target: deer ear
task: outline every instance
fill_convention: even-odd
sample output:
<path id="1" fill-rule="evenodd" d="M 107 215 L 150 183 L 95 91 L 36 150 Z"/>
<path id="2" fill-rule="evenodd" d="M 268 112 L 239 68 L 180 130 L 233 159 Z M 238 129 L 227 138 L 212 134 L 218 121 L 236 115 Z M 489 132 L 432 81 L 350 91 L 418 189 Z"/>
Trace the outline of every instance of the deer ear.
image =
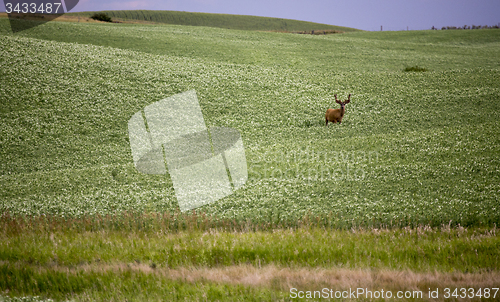
<path id="1" fill-rule="evenodd" d="M 345 100 L 344 104 L 348 104 L 350 101 L 351 100 Z"/>
<path id="2" fill-rule="evenodd" d="M 341 101 L 337 99 L 336 98 L 336 103 L 341 104 Z"/>

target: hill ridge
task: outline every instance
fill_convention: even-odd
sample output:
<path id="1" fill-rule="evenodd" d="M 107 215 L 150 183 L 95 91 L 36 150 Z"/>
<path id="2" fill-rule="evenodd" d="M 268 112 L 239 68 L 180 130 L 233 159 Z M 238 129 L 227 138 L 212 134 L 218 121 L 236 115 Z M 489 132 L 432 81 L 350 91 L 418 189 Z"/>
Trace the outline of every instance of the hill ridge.
<path id="1" fill-rule="evenodd" d="M 248 30 L 281 31 L 289 32 L 300 31 L 325 30 L 333 30 L 345 32 L 361 31 L 353 28 L 291 19 L 245 15 L 209 13 L 161 10 L 163 11 L 147 10 L 105 10 L 98 12 L 103 12 L 109 15 L 112 19 L 117 20 L 129 21 L 132 20 L 179 25 L 204 26 L 233 29 Z M 69 15 L 76 15 L 88 17 L 97 12 L 78 12 L 74 13 L 69 13 Z"/>

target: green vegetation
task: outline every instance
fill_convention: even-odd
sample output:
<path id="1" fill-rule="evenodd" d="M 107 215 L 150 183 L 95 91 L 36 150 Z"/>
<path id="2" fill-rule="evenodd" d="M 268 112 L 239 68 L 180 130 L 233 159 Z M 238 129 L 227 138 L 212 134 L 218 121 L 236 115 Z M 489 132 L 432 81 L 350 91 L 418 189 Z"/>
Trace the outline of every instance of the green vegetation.
<path id="1" fill-rule="evenodd" d="M 411 67 L 407 67 L 403 70 L 406 72 L 423 72 L 428 71 L 426 70 L 428 69 L 417 66 L 413 66 Z"/>
<path id="2" fill-rule="evenodd" d="M 379 271 L 391 270 L 397 275 L 406 270 L 427 274 L 445 274 L 449 283 L 477 287 L 498 284 L 498 238 L 500 187 L 500 83 L 500 31 L 495 29 L 466 31 L 355 32 L 337 35 L 302 35 L 193 26 L 95 23 L 47 23 L 16 34 L 10 33 L 8 19 L 0 19 L 0 275 L 0 295 L 82 300 L 139 300 L 172 297 L 206 300 L 287 300 L 289 287 L 301 281 L 277 273 L 260 283 L 251 283 L 253 270 L 242 283 L 230 283 L 231 276 L 216 281 L 208 277 L 241 267 L 267 272 L 271 266 L 298 275 L 325 270 L 365 270 L 374 281 Z M 230 196 L 189 213 L 180 214 L 169 175 L 140 175 L 133 166 L 126 124 L 133 113 L 160 99 L 192 89 L 197 91 L 207 127 L 232 127 L 242 132 L 249 171 L 248 184 Z M 334 105 L 333 94 L 344 100 L 350 92 L 352 96 L 342 123 L 325 127 L 324 111 Z M 197 280 L 173 276 L 183 270 L 192 271 L 207 269 Z M 426 289 L 446 281 L 424 281 L 400 287 Z M 426 66 L 427 72 L 404 72 L 406 66 Z"/>
<path id="3" fill-rule="evenodd" d="M 38 296 L 32 296 L 16 297 L 4 296 L 0 296 L 0 302 L 51 302 L 55 301 L 49 298 L 45 299 Z"/>
<path id="4" fill-rule="evenodd" d="M 0 289 L 14 296 L 34 295 L 58 300 L 71 299 L 76 301 L 145 300 L 167 298 L 172 301 L 205 297 L 210 301 L 275 301 L 286 298 L 290 283 L 307 288 L 325 286 L 325 278 L 338 278 L 354 272 L 358 279 L 374 278 L 378 271 L 383 271 L 385 283 L 377 283 L 385 289 L 397 290 L 410 285 L 388 280 L 408 279 L 399 272 L 410 271 L 426 277 L 412 277 L 404 282 L 415 282 L 414 288 L 425 290 L 431 286 L 464 286 L 476 288 L 496 285 L 500 277 L 494 273 L 499 270 L 500 240 L 496 229 L 434 228 L 425 227 L 396 229 L 354 229 L 347 231 L 315 227 L 313 222 L 303 222 L 300 228 L 269 231 L 237 231 L 229 226 L 214 227 L 186 217 L 175 217 L 186 227 L 186 231 L 170 230 L 168 221 L 173 219 L 160 214 L 147 217 L 126 215 L 119 217 L 88 217 L 84 219 L 68 219 L 45 217 L 23 219 L 5 216 L 0 221 Z M 323 273 L 322 282 L 302 280 L 305 274 L 310 275 L 319 270 Z M 246 277 L 270 278 L 273 282 L 244 281 Z M 238 276 L 242 284 L 227 281 L 230 275 Z M 445 274 L 435 276 L 437 271 Z M 432 273 L 437 280 L 431 280 Z"/>
<path id="5" fill-rule="evenodd" d="M 160 275 L 136 271 L 126 267 L 116 271 L 86 270 L 69 271 L 50 267 L 46 269 L 28 265 L 20 266 L 4 264 L 0 264 L 0 288 L 9 290 L 12 294 L 20 296 L 25 295 L 36 295 L 42 297 L 50 296 L 53 300 L 94 301 L 151 301 L 152 299 L 162 301 L 168 297 L 168 301 L 178 301 L 195 300 L 201 296 L 210 301 L 247 301 L 275 301 L 286 294 L 266 289 L 256 289 L 246 286 L 217 284 L 209 282 L 200 282 L 196 284 L 168 279 Z"/>
<path id="6" fill-rule="evenodd" d="M 112 22 L 112 19 L 105 13 L 95 13 L 89 18 L 93 18 L 91 19 L 107 22 Z"/>
<path id="7" fill-rule="evenodd" d="M 120 11 L 102 11 L 115 20 L 129 20 L 145 21 L 159 23 L 181 25 L 215 27 L 229 29 L 292 32 L 297 31 L 326 30 L 336 30 L 342 32 L 349 32 L 358 31 L 357 29 L 318 23 L 288 19 L 265 17 L 242 15 L 218 14 L 200 13 L 173 11 L 124 10 Z M 71 13 L 68 15 L 78 15 L 88 17 L 94 12 L 82 12 L 80 13 Z"/>
<path id="8" fill-rule="evenodd" d="M 211 228 L 192 220 L 185 219 L 186 231 L 169 230 L 168 217 L 159 215 L 147 218 L 127 215 L 113 221 L 113 217 L 96 217 L 69 221 L 61 219 L 51 220 L 46 218 L 30 219 L 25 221 L 3 217 L 0 250 L 0 261 L 47 266 L 55 264 L 68 267 L 86 264 L 139 262 L 158 267 L 178 268 L 183 267 L 212 267 L 251 264 L 256 265 L 276 265 L 280 267 L 340 267 L 354 269 L 371 269 L 410 270 L 417 272 L 436 271 L 458 271 L 471 273 L 500 268 L 499 255 L 500 237 L 496 235 L 496 229 L 452 229 L 448 226 L 441 228 L 368 229 L 359 228 L 346 231 L 315 227 L 313 222 L 303 222 L 302 227 L 295 229 L 276 229 L 272 231 L 237 231 L 230 225 Z"/>

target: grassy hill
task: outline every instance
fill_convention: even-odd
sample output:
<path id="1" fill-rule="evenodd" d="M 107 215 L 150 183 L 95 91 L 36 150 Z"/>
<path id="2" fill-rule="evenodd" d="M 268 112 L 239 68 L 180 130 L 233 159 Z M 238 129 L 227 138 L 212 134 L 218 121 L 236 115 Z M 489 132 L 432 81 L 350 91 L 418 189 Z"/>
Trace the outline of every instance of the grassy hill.
<path id="1" fill-rule="evenodd" d="M 500 282 L 499 242 L 500 142 L 500 30 L 391 32 L 360 32 L 317 36 L 162 24 L 48 23 L 12 35 L 7 19 L 0 19 L 0 293 L 5 296 L 39 296 L 43 299 L 86 301 L 160 300 L 261 301 L 290 300 L 290 287 L 307 290 L 362 288 L 423 291 L 426 298 L 428 288 L 495 288 Z M 128 140 L 127 123 L 133 113 L 158 100 L 193 89 L 197 92 L 207 127 L 236 127 L 242 135 L 250 176 L 245 186 L 230 196 L 186 214 L 181 215 L 169 175 L 144 175 L 135 170 Z M 335 107 L 333 94 L 344 100 L 350 92 L 352 96 L 342 123 L 324 127 L 325 109 Z"/>
<path id="2" fill-rule="evenodd" d="M 169 24 L 197 26 L 205 26 L 231 29 L 250 30 L 273 31 L 285 31 L 292 32 L 318 30 L 333 30 L 345 32 L 351 32 L 359 30 L 351 28 L 311 22 L 287 19 L 255 16 L 222 14 L 199 13 L 176 11 L 159 11 L 137 10 L 131 10 L 127 11 L 102 11 L 115 20 L 133 20 Z M 80 13 L 71 13 L 68 15 L 78 15 L 88 17 L 96 12 L 82 12 Z"/>

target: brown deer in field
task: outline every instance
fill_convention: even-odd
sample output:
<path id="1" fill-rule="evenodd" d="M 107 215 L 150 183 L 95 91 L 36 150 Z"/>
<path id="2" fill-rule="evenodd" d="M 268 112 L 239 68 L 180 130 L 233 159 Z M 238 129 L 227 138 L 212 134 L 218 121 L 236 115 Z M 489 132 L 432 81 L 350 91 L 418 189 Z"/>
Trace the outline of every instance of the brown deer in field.
<path id="1" fill-rule="evenodd" d="M 343 117 L 345 112 L 345 105 L 350 102 L 351 93 L 350 95 L 349 93 L 348 99 L 343 102 L 337 99 L 337 95 L 336 94 L 334 95 L 336 103 L 340 104 L 342 108 L 336 109 L 327 109 L 325 116 L 326 124 L 327 127 L 329 121 L 330 122 L 335 123 L 337 122 L 341 123 Z"/>

